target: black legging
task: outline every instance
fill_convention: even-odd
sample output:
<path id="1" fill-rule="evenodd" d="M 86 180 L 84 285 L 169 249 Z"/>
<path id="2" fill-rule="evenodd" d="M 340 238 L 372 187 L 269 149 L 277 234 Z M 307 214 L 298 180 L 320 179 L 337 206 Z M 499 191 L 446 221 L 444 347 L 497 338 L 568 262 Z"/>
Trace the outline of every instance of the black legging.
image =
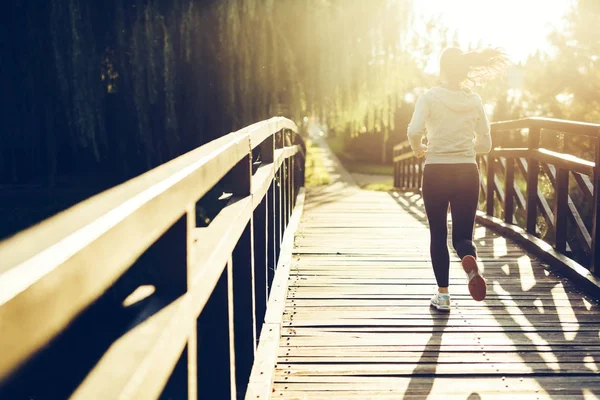
<path id="1" fill-rule="evenodd" d="M 438 287 L 449 287 L 449 253 L 447 245 L 447 218 L 448 208 L 450 205 L 452 220 L 452 242 L 454 248 L 461 259 L 468 254 L 476 257 L 476 247 L 472 240 L 475 216 L 478 203 L 479 191 L 479 172 L 476 164 L 427 164 L 424 169 L 422 190 L 425 207 L 429 223 L 431 240 L 430 249 L 433 267 Z"/>

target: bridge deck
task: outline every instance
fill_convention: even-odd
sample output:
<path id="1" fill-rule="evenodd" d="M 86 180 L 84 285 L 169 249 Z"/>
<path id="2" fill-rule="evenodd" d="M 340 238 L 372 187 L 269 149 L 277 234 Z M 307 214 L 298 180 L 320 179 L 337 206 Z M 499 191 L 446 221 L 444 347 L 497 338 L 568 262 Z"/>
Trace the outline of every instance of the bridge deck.
<path id="1" fill-rule="evenodd" d="M 274 380 L 273 399 L 361 399 L 440 398 L 444 399 L 535 398 L 600 399 L 600 380 L 597 375 L 600 367 L 600 309 L 596 301 L 578 292 L 575 287 L 518 247 L 483 227 L 477 227 L 475 233 L 489 286 L 487 299 L 479 304 L 470 298 L 462 270 L 454 253 L 451 269 L 452 312 L 445 314 L 429 309 L 429 301 L 436 288 L 429 260 L 427 225 L 417 197 L 330 187 L 309 192 L 296 238 Z"/>

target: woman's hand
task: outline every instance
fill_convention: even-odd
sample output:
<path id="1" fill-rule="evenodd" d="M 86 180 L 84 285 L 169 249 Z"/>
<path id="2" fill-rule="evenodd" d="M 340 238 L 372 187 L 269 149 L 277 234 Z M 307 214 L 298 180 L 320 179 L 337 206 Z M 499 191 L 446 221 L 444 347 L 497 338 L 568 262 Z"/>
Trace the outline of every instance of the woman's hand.
<path id="1" fill-rule="evenodd" d="M 423 144 L 420 144 L 420 148 L 418 150 L 414 151 L 414 154 L 416 158 L 420 158 L 424 157 L 427 151 L 427 146 Z"/>

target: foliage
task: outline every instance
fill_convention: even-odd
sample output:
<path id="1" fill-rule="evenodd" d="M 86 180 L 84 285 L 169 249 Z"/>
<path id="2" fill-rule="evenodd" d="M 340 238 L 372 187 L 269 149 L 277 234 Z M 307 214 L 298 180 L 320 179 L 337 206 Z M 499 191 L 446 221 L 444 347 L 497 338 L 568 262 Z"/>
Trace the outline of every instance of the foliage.
<path id="1" fill-rule="evenodd" d="M 118 0 L 92 3 L 79 0 L 53 0 L 43 3 L 25 0 L 8 4 L 4 9 L 7 23 L 1 26 L 3 53 L 13 55 L 3 59 L 0 76 L 4 83 L 0 124 L 5 139 L 0 151 L 0 183 L 47 183 L 54 185 L 93 182 L 94 186 L 102 188 L 125 180 L 221 135 L 272 115 L 282 114 L 299 121 L 306 115 L 318 115 L 333 127 L 359 132 L 365 120 L 378 129 L 390 126 L 396 93 L 401 92 L 406 60 L 399 44 L 408 8 L 406 0 L 277 0 Z"/>
<path id="2" fill-rule="evenodd" d="M 306 167 L 305 187 L 312 187 L 330 184 L 330 176 L 324 164 L 322 151 L 319 146 L 309 140 L 307 142 Z"/>

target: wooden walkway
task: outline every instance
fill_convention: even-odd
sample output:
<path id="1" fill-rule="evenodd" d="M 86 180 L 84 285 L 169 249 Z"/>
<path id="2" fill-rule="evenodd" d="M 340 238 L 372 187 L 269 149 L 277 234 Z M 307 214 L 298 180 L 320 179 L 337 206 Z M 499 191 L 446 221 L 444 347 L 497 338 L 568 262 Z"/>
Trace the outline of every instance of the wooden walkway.
<path id="1" fill-rule="evenodd" d="M 308 191 L 302 219 L 297 233 L 275 371 L 272 399 L 502 399 L 600 399 L 600 308 L 596 301 L 578 292 L 572 284 L 554 274 L 550 269 L 515 245 L 483 227 L 476 227 L 475 235 L 489 286 L 487 299 L 479 304 L 469 297 L 464 274 L 453 251 L 451 273 L 452 312 L 448 314 L 429 309 L 429 301 L 436 288 L 429 257 L 429 239 L 426 221 L 417 196 L 362 191 L 348 185 L 334 186 Z"/>

